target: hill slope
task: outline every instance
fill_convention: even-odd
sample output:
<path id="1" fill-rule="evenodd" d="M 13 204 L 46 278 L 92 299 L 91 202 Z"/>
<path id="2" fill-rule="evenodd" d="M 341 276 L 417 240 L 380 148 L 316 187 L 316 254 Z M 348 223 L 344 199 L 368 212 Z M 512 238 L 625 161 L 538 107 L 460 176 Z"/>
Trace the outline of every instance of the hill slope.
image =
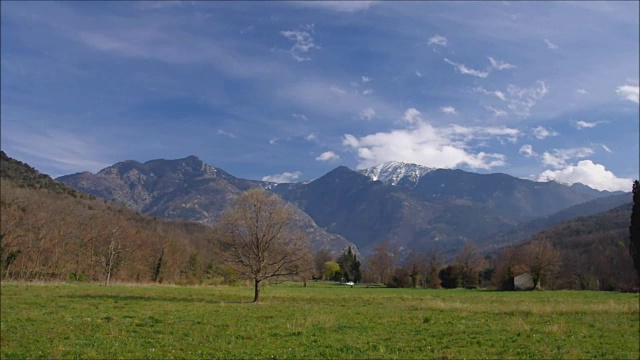
<path id="1" fill-rule="evenodd" d="M 58 180 L 79 190 L 104 199 L 117 201 L 133 209 L 149 215 L 197 222 L 208 225 L 215 224 L 224 210 L 230 206 L 235 198 L 248 189 L 260 187 L 265 188 L 275 185 L 271 183 L 237 178 L 220 169 L 210 166 L 193 155 L 182 159 L 170 160 L 154 160 L 143 163 L 131 160 L 118 163 L 102 170 L 96 174 L 86 172 L 60 177 Z M 329 233 L 318 227 L 312 218 L 300 209 L 295 208 L 295 226 L 305 231 L 309 237 L 314 250 L 325 249 L 337 256 L 343 249 L 354 245 L 340 235 Z"/>

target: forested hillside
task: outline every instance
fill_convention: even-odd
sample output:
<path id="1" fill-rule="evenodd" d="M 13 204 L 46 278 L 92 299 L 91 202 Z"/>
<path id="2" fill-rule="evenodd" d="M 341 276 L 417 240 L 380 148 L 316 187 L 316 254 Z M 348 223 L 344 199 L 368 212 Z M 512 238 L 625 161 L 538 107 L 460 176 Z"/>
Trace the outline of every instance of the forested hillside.
<path id="1" fill-rule="evenodd" d="M 552 283 L 554 287 L 563 288 L 611 290 L 638 288 L 638 281 L 629 252 L 629 228 L 632 204 L 629 203 L 606 212 L 595 215 L 577 218 L 558 224 L 536 234 L 520 246 L 526 246 L 530 243 L 544 239 L 548 240 L 562 256 L 558 269 L 557 275 Z"/>
<path id="2" fill-rule="evenodd" d="M 0 269 L 2 279 L 31 280 L 59 280 L 114 281 L 199 282 L 206 278 L 230 281 L 233 276 L 217 261 L 218 255 L 211 228 L 198 224 L 146 217 L 121 205 L 96 199 L 72 189 L 20 162 L 7 157 L 2 153 L 0 213 Z"/>

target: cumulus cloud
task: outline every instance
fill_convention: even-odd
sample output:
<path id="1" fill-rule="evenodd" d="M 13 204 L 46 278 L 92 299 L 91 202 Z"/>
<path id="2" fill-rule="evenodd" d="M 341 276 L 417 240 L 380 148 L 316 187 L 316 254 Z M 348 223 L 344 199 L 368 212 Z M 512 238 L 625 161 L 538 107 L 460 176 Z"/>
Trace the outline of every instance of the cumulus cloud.
<path id="1" fill-rule="evenodd" d="M 262 181 L 265 181 L 279 183 L 289 183 L 293 182 L 300 177 L 302 173 L 299 171 L 295 171 L 293 172 L 284 172 L 280 174 L 269 175 L 262 178 Z"/>
<path id="2" fill-rule="evenodd" d="M 317 139 L 317 135 L 313 132 L 309 134 L 304 138 L 308 141 L 316 141 Z"/>
<path id="3" fill-rule="evenodd" d="M 567 161 L 578 158 L 584 158 L 593 154 L 594 152 L 591 148 L 581 147 L 583 148 L 554 149 L 550 152 L 544 152 L 541 159 L 543 165 L 555 168 L 556 169 L 562 168 L 567 166 Z"/>
<path id="4" fill-rule="evenodd" d="M 421 112 L 414 108 L 410 108 L 405 111 L 405 112 L 402 119 L 409 123 L 414 123 L 420 121 L 421 116 Z"/>
<path id="5" fill-rule="evenodd" d="M 487 58 L 490 60 L 491 65 L 494 69 L 501 70 L 511 69 L 516 68 L 516 66 L 499 60 L 495 60 L 494 58 L 490 57 Z"/>
<path id="6" fill-rule="evenodd" d="M 590 160 L 583 160 L 574 165 L 569 165 L 561 169 L 553 171 L 547 170 L 538 175 L 538 180 L 554 180 L 559 182 L 572 184 L 575 183 L 581 183 L 598 190 L 617 191 L 630 191 L 632 184 L 632 179 L 620 178 L 607 169 L 602 165 L 594 163 Z"/>
<path id="7" fill-rule="evenodd" d="M 336 161 L 340 159 L 340 156 L 336 154 L 332 151 L 328 151 L 324 152 L 315 158 L 315 160 L 320 161 Z"/>
<path id="8" fill-rule="evenodd" d="M 375 110 L 371 108 L 366 108 L 368 109 L 361 110 L 359 113 L 360 118 L 362 119 L 371 120 L 376 114 Z"/>
<path id="9" fill-rule="evenodd" d="M 371 79 L 370 78 L 366 76 L 362 76 L 361 79 L 362 83 L 367 83 L 371 81 Z"/>
<path id="10" fill-rule="evenodd" d="M 312 36 L 311 35 L 314 31 L 314 24 L 304 26 L 302 30 L 295 30 L 281 31 L 280 34 L 295 43 L 290 49 L 290 53 L 295 60 L 300 62 L 310 60 L 311 58 L 305 55 L 312 49 L 319 49 L 320 47 L 316 45 Z"/>
<path id="11" fill-rule="evenodd" d="M 547 129 L 542 126 L 539 126 L 535 128 L 534 127 L 533 132 L 534 136 L 539 139 L 543 139 L 547 137 L 553 136 L 557 136 L 559 134 L 558 133 L 552 130 Z"/>
<path id="12" fill-rule="evenodd" d="M 457 63 L 445 58 L 444 61 L 453 66 L 459 73 L 467 75 L 470 75 L 482 78 L 487 78 L 489 74 L 489 73 L 484 71 L 476 70 L 469 68 L 463 64 Z"/>
<path id="13" fill-rule="evenodd" d="M 443 113 L 449 115 L 456 115 L 457 113 L 456 108 L 452 106 L 447 106 L 445 107 L 441 107 L 440 110 Z"/>
<path id="14" fill-rule="evenodd" d="M 469 127 L 454 125 L 443 127 L 435 127 L 423 118 L 418 110 L 411 108 L 405 111 L 403 118 L 406 128 L 392 130 L 388 132 L 380 132 L 360 137 L 345 133 L 342 144 L 353 149 L 356 153 L 359 161 L 358 168 L 365 168 L 389 161 L 405 161 L 431 167 L 444 168 L 451 168 L 465 165 L 474 169 L 489 169 L 506 164 L 506 156 L 498 153 L 475 152 L 473 142 L 484 141 L 488 139 L 506 139 L 513 142 L 521 133 L 516 129 L 505 127 Z"/>
<path id="15" fill-rule="evenodd" d="M 548 48 L 548 49 L 555 50 L 559 48 L 559 46 L 553 43 L 549 40 L 545 38 L 544 41 L 546 44 Z"/>
<path id="16" fill-rule="evenodd" d="M 433 36 L 428 40 L 428 45 L 434 45 L 446 47 L 447 45 L 447 40 L 444 36 L 438 35 L 437 34 Z"/>
<path id="17" fill-rule="evenodd" d="M 537 155 L 537 154 L 533 149 L 532 145 L 528 144 L 524 144 L 526 145 L 522 145 L 518 152 L 526 157 L 532 157 Z"/>
<path id="18" fill-rule="evenodd" d="M 616 90 L 616 93 L 626 100 L 636 103 L 640 103 L 640 87 L 637 85 L 621 85 L 623 86 L 618 86 Z"/>
<path id="19" fill-rule="evenodd" d="M 601 144 L 601 146 L 606 152 L 611 153 L 612 153 L 612 151 L 609 147 L 604 144 Z"/>

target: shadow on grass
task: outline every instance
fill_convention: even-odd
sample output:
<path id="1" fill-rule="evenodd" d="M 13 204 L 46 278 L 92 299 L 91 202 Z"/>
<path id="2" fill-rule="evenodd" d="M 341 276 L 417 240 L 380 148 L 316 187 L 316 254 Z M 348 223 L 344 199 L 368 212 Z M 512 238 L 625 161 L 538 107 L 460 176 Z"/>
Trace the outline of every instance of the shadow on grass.
<path id="1" fill-rule="evenodd" d="M 63 298 L 87 300 L 111 300 L 115 302 L 138 302 L 142 301 L 155 302 L 189 303 L 217 304 L 219 305 L 228 304 L 236 304 L 255 305 L 256 303 L 249 301 L 229 301 L 210 299 L 189 298 L 181 297 L 151 297 L 141 296 L 121 295 L 108 295 L 71 295 L 59 296 Z"/>

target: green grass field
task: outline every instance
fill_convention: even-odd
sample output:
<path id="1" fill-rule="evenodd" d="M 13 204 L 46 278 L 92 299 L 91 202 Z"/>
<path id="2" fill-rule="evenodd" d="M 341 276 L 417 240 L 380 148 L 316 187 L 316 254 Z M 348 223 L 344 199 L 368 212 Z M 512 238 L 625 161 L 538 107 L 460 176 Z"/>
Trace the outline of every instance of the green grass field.
<path id="1" fill-rule="evenodd" d="M 639 294 L 559 291 L 509 293 L 488 291 L 363 288 L 311 282 L 307 288 L 292 283 L 264 288 L 261 304 L 250 304 L 252 289 L 248 287 L 203 287 L 60 285 L 2 284 L 1 289 L 1 359 L 26 358 L 401 358 L 620 358 L 639 359 L 640 353 Z"/>

